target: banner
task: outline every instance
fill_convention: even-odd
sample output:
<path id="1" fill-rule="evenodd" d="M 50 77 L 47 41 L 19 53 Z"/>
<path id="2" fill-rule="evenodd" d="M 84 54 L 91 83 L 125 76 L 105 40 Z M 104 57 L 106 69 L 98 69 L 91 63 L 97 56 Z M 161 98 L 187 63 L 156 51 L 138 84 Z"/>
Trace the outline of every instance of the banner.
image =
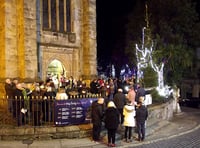
<path id="1" fill-rule="evenodd" d="M 56 99 L 54 108 L 55 110 L 55 115 L 54 113 L 55 121 L 55 125 L 59 126 L 66 125 L 72 125 L 86 123 L 90 122 L 90 107 L 92 103 L 92 102 L 97 100 L 97 98 L 83 98 L 79 99 L 61 100 L 57 100 Z"/>

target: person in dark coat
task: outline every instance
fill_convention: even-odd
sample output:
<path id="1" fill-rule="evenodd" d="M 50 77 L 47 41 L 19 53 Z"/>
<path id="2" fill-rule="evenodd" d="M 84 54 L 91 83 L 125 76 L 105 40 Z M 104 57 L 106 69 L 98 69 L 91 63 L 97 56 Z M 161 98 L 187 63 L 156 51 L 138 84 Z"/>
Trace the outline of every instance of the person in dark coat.
<path id="1" fill-rule="evenodd" d="M 98 98 L 98 100 L 93 102 L 91 106 L 91 117 L 93 126 L 92 137 L 94 142 L 96 142 L 100 141 L 100 134 L 102 126 L 102 122 L 104 114 L 105 107 L 104 106 L 104 98 Z"/>
<path id="2" fill-rule="evenodd" d="M 136 97 L 136 99 L 135 97 L 137 104 L 139 101 L 140 96 L 141 97 L 145 97 L 146 93 L 145 89 L 144 88 L 141 84 L 137 84 Z"/>
<path id="3" fill-rule="evenodd" d="M 111 102 L 108 102 L 107 108 L 105 112 L 105 121 L 104 119 L 106 130 L 107 128 L 108 138 L 108 146 L 111 147 L 115 147 L 115 139 L 116 133 L 119 123 L 119 112 L 116 107 L 113 101 L 109 101 Z"/>
<path id="4" fill-rule="evenodd" d="M 52 81 L 47 81 L 46 86 L 46 91 L 44 93 L 44 100 L 42 106 L 43 110 L 42 111 L 44 115 L 43 116 L 43 121 L 48 122 L 54 121 L 53 120 L 53 103 L 56 96 L 56 93 L 54 85 Z"/>
<path id="5" fill-rule="evenodd" d="M 120 114 L 120 124 L 123 124 L 124 120 L 123 110 L 124 106 L 126 103 L 126 98 L 125 94 L 124 94 L 122 89 L 120 88 L 119 87 L 118 91 L 114 96 L 113 101 L 116 106 L 116 107 L 118 110 Z"/>
<path id="6" fill-rule="evenodd" d="M 144 100 L 144 97 L 140 97 L 139 100 L 136 111 L 136 122 L 138 135 L 138 139 L 139 141 L 143 141 L 145 138 L 145 123 L 147 119 L 148 115 L 148 111 L 146 106 L 143 104 Z"/>
<path id="7" fill-rule="evenodd" d="M 117 130 L 119 123 L 119 112 L 116 107 L 113 101 L 109 101 L 111 102 L 108 102 L 107 108 L 105 112 L 105 116 L 104 120 L 106 129 L 107 129 L 108 135 L 108 146 L 111 147 L 115 147 L 115 138 Z"/>
<path id="8" fill-rule="evenodd" d="M 5 84 L 6 98 L 8 101 L 8 109 L 10 113 L 13 113 L 13 86 L 11 81 L 9 78 L 5 80 Z"/>
<path id="9" fill-rule="evenodd" d="M 13 106 L 14 108 L 14 114 L 15 112 L 14 116 L 16 117 L 18 126 L 24 125 L 25 121 L 24 116 L 25 118 L 25 112 L 23 111 L 26 111 L 22 109 L 24 109 L 24 100 L 23 89 L 25 88 L 23 88 L 21 83 L 17 83 L 19 84 L 16 84 L 16 88 L 13 93 L 14 97 L 15 97 L 13 105 L 15 106 Z"/>
<path id="10" fill-rule="evenodd" d="M 33 125 L 36 126 L 40 126 L 42 122 L 42 103 L 43 99 L 42 101 L 42 96 L 39 85 L 35 84 L 35 88 L 32 93 L 31 96 L 31 109 L 33 116 L 32 114 L 33 118 Z"/>
<path id="11" fill-rule="evenodd" d="M 98 93 L 98 89 L 99 85 L 97 79 L 94 79 L 90 84 L 90 92 L 93 94 L 97 94 Z"/>

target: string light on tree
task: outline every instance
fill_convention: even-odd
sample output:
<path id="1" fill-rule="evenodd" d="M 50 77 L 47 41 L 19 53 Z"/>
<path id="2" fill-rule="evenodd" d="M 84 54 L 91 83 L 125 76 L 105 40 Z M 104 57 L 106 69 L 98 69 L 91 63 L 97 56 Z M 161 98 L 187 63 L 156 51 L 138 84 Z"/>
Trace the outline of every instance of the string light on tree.
<path id="1" fill-rule="evenodd" d="M 165 64 L 163 61 L 161 63 L 157 64 L 154 62 L 152 57 L 153 53 L 154 45 L 152 41 L 150 46 L 149 44 L 147 48 L 146 42 L 150 43 L 150 34 L 147 34 L 147 42 L 145 39 L 145 30 L 150 30 L 149 27 L 148 15 L 147 10 L 147 4 L 146 6 L 146 18 L 147 26 L 142 28 L 142 44 L 140 49 L 137 43 L 136 45 L 136 49 L 137 67 L 137 82 L 139 82 L 143 77 L 142 67 L 143 68 L 147 68 L 147 66 L 151 66 L 151 67 L 157 74 L 158 80 L 157 92 L 158 90 L 159 95 L 168 97 L 171 92 L 169 89 L 169 87 L 164 85 L 164 78 L 163 71 Z M 151 31 L 147 32 L 150 33 L 150 32 Z"/>

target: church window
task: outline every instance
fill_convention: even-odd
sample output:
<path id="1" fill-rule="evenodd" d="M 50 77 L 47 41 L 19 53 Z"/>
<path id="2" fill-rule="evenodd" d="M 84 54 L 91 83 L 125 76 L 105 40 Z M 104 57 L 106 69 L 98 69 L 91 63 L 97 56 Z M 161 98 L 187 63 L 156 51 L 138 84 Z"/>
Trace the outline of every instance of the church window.
<path id="1" fill-rule="evenodd" d="M 49 28 L 49 22 L 48 15 L 49 15 L 48 12 L 49 14 L 48 9 L 48 0 L 43 0 L 43 28 Z"/>
<path id="2" fill-rule="evenodd" d="M 71 0 L 43 0 L 42 3 L 42 22 L 43 30 L 48 30 L 56 32 L 71 32 Z"/>

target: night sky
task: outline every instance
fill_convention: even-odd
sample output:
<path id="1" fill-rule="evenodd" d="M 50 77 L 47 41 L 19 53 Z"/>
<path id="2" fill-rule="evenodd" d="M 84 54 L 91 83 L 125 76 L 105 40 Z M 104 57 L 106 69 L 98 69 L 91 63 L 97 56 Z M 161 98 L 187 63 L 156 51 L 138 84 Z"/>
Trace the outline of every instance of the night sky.
<path id="1" fill-rule="evenodd" d="M 114 48 L 124 48 L 125 27 L 125 25 L 127 22 L 126 18 L 129 13 L 133 8 L 134 4 L 134 0 L 122 0 L 124 1 L 118 0 L 98 0 L 96 1 L 97 5 L 97 50 L 98 64 L 105 66 L 104 67 L 110 63 L 111 56 Z"/>
<path id="2" fill-rule="evenodd" d="M 134 6 L 136 0 L 96 0 L 97 18 L 97 51 L 98 65 L 105 67 L 111 62 L 111 55 L 113 55 L 113 51 L 117 52 L 116 51 L 116 50 L 122 54 L 124 53 L 119 50 L 124 50 L 125 44 L 125 25 L 128 23 L 127 18 L 128 14 L 133 10 Z M 196 9 L 200 12 L 200 1 L 198 0 L 193 0 L 198 3 L 198 8 Z"/>

